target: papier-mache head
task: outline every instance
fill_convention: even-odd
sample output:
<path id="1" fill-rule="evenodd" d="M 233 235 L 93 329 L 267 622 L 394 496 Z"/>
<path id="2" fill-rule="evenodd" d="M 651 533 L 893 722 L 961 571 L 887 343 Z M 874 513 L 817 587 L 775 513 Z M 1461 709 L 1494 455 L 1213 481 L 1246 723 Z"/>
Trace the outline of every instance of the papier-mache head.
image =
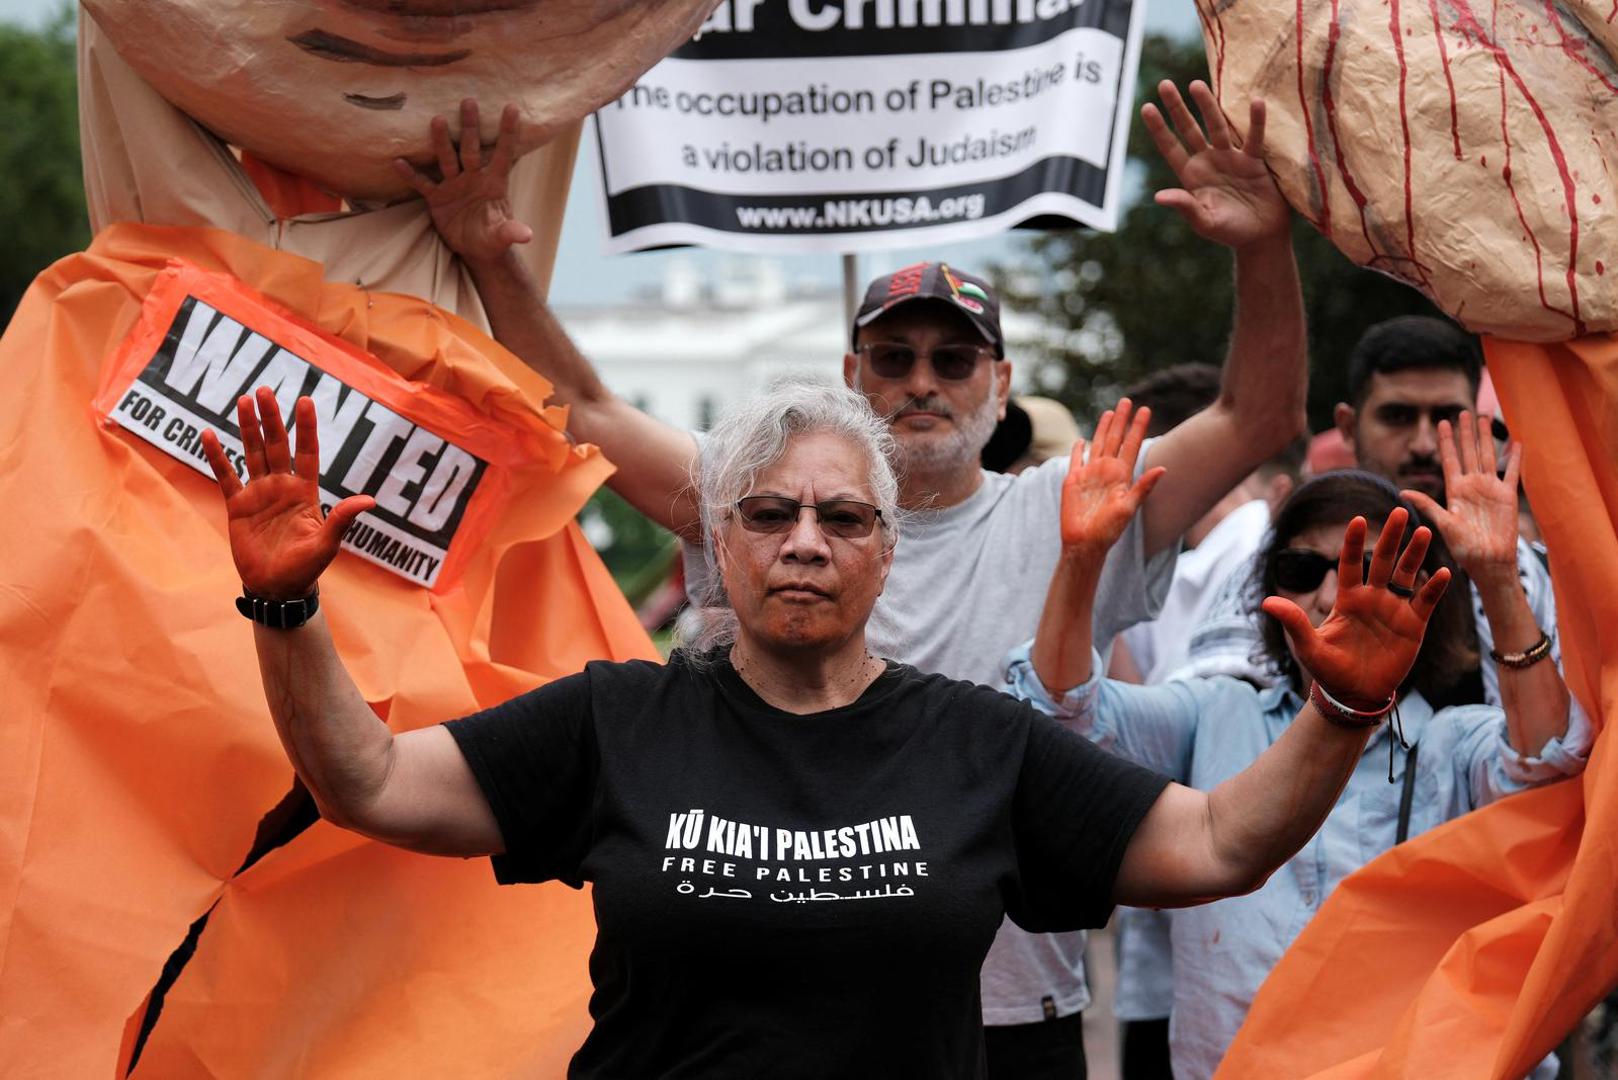
<path id="1" fill-rule="evenodd" d="M 521 109 L 520 151 L 531 150 L 564 126 L 611 100 L 694 31 L 712 6 L 712 0 L 84 0 L 84 6 L 132 67 L 171 102 L 215 134 L 267 162 L 357 201 L 389 200 L 410 193 L 389 164 L 395 156 L 429 164 L 428 120 L 442 113 L 458 128 L 458 103 L 469 96 L 483 102 L 483 139 L 492 143 L 502 104 L 513 102 Z"/>
<path id="2" fill-rule="evenodd" d="M 1262 96 L 1268 105 L 1267 160 L 1289 201 L 1354 261 L 1406 280 L 1471 330 L 1529 341 L 1561 340 L 1618 327 L 1618 292 L 1605 276 L 1618 270 L 1618 33 L 1610 0 L 1504 0 L 1489 6 L 1473 0 L 1414 3 L 1356 0 L 1299 5 L 1290 0 L 1197 0 L 1208 47 L 1210 71 L 1227 117 L 1245 123 L 1247 100 Z"/>

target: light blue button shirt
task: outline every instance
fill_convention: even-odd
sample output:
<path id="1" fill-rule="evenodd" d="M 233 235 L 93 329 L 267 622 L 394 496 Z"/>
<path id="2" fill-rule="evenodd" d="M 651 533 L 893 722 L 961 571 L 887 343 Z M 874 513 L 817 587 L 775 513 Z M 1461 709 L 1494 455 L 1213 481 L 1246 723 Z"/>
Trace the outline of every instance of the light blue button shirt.
<path id="1" fill-rule="evenodd" d="M 1395 751 L 1394 784 L 1388 781 L 1388 724 L 1375 733 L 1327 820 L 1307 845 L 1253 894 L 1171 912 L 1175 995 L 1170 1031 L 1173 1068 L 1179 1080 L 1210 1077 L 1236 1033 L 1259 986 L 1326 897 L 1345 876 L 1394 846 L 1406 754 Z M 1236 678 L 1214 677 L 1147 687 L 1103 679 L 1100 656 L 1093 657 L 1093 679 L 1055 701 L 1040 683 L 1029 660 L 1030 642 L 1007 656 L 1008 690 L 1109 750 L 1206 792 L 1247 767 L 1280 736 L 1304 704 L 1289 688 L 1259 689 Z M 1588 722 L 1577 709 L 1564 736 L 1550 741 L 1536 758 L 1523 757 L 1509 745 L 1503 711 L 1490 705 L 1453 706 L 1436 712 L 1414 691 L 1401 698 L 1399 709 L 1407 740 L 1419 744 L 1410 821 L 1411 837 L 1524 788 L 1579 774 L 1594 736 Z"/>

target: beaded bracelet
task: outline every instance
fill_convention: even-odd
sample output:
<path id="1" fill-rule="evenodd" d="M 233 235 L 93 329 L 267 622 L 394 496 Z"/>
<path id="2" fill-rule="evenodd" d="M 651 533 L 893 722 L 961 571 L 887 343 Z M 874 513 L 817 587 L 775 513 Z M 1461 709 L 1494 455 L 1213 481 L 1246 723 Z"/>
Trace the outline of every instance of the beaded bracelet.
<path id="1" fill-rule="evenodd" d="M 1550 635 L 1542 631 L 1540 639 L 1528 649 L 1521 652 L 1503 654 L 1491 648 L 1490 656 L 1499 665 L 1513 669 L 1524 669 L 1532 666 L 1550 655 L 1552 647 L 1552 639 Z"/>
<path id="2" fill-rule="evenodd" d="M 1317 681 L 1312 683 L 1309 695 L 1310 701 L 1327 720 L 1340 726 L 1355 728 L 1376 727 L 1393 708 L 1396 698 L 1391 696 L 1386 704 L 1373 711 L 1356 710 L 1334 698 Z"/>

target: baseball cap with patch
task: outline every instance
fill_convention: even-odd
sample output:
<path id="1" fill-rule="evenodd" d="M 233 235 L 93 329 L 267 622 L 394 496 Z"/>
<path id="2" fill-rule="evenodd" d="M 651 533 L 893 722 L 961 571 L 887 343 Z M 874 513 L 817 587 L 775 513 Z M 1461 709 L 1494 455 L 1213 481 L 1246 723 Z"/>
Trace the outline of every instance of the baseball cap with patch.
<path id="1" fill-rule="evenodd" d="M 872 323 L 897 305 L 914 300 L 942 301 L 956 307 L 994 348 L 997 357 L 1004 358 L 1004 342 L 1000 325 L 1000 304 L 992 286 L 982 278 L 955 269 L 944 263 L 922 262 L 896 271 L 872 281 L 856 314 L 850 337 L 856 336 L 859 329 Z"/>

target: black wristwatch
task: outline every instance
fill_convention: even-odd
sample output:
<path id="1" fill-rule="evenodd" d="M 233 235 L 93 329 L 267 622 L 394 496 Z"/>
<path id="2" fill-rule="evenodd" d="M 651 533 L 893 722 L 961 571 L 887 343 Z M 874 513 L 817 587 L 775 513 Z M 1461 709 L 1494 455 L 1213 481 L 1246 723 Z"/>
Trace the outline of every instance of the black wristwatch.
<path id="1" fill-rule="evenodd" d="M 258 624 L 272 629 L 289 630 L 301 627 L 319 610 L 318 584 L 307 596 L 293 600 L 279 601 L 257 596 L 244 587 L 242 596 L 236 598 L 236 608 L 245 617 Z"/>

